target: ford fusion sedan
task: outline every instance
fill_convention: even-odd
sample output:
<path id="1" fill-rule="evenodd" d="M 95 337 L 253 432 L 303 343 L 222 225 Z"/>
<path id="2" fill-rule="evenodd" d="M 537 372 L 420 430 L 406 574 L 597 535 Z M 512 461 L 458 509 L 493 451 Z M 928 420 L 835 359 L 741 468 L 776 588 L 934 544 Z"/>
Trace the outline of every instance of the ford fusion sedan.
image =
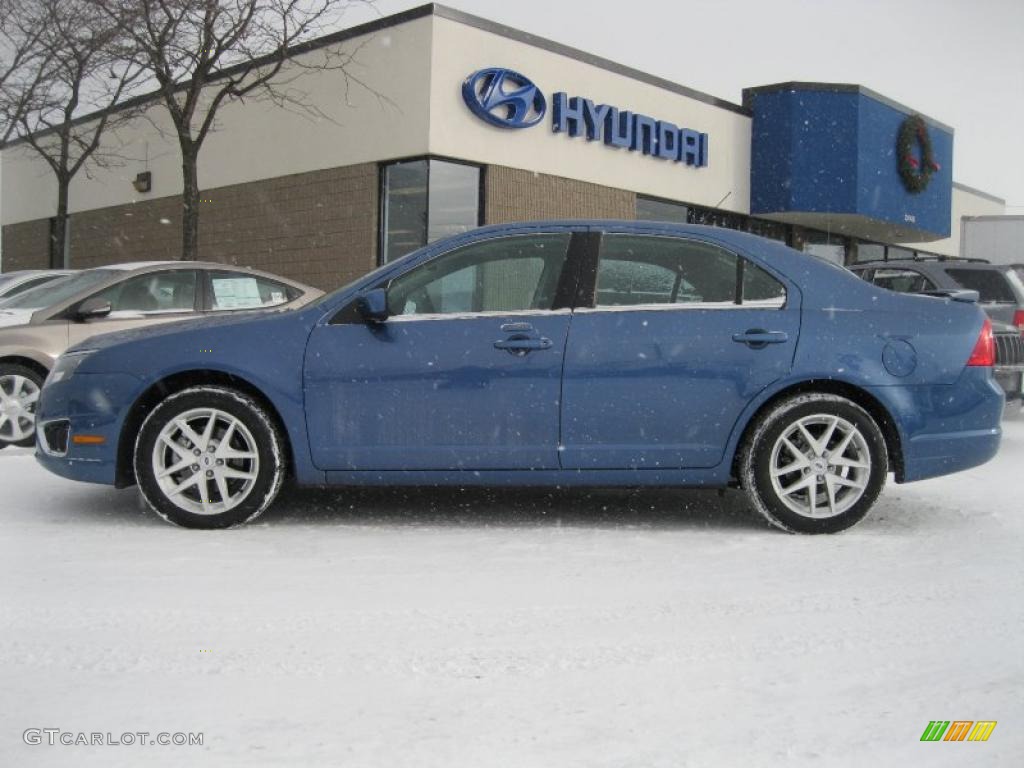
<path id="1" fill-rule="evenodd" d="M 860 280 L 848 271 L 755 236 L 723 229 L 644 222 L 575 222 L 492 226 L 432 244 L 292 313 L 218 319 L 105 336 L 77 343 L 58 360 L 39 401 L 38 459 L 47 469 L 69 478 L 124 487 L 136 483 L 156 514 L 183 527 L 222 528 L 252 520 L 272 503 L 286 477 L 300 485 L 741 486 L 770 523 L 791 532 L 822 533 L 846 529 L 869 512 L 890 473 L 902 483 L 957 472 L 987 461 L 998 451 L 1003 394 L 991 376 L 994 353 L 990 320 L 969 297 L 945 298 L 896 294 Z"/>
<path id="2" fill-rule="evenodd" d="M 322 295 L 321 291 L 284 278 L 252 270 L 211 263 L 174 261 L 168 262 L 130 263 L 82 271 L 17 295 L 0 306 L 0 447 L 34 444 L 34 416 L 40 388 L 58 356 L 68 347 L 102 333 L 213 314 L 232 313 L 236 311 L 300 306 Z"/>

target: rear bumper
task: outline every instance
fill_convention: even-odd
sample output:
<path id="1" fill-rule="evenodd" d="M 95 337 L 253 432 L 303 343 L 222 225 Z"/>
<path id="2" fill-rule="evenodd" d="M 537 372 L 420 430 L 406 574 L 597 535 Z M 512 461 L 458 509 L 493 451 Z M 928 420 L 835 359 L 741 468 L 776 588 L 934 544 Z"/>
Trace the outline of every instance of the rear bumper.
<path id="1" fill-rule="evenodd" d="M 920 435 L 911 439 L 905 450 L 903 482 L 915 481 L 962 471 L 985 463 L 995 456 L 998 451 L 1002 433 L 999 427 L 954 433 Z"/>
<path id="2" fill-rule="evenodd" d="M 958 472 L 987 462 L 997 454 L 1002 433 L 1000 425 L 1005 404 L 1005 394 L 993 377 L 992 368 L 967 367 L 955 384 L 914 387 L 877 387 L 870 390 L 891 412 L 899 429 L 902 453 L 902 465 L 897 472 L 897 482 L 909 482 Z"/>

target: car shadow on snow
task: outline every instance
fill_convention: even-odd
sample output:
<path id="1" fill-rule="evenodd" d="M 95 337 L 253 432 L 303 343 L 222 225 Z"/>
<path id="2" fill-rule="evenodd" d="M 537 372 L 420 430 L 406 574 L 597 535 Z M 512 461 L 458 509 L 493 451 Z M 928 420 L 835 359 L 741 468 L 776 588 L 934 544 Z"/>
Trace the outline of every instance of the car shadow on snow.
<path id="1" fill-rule="evenodd" d="M 272 509 L 259 518 L 261 522 L 276 525 L 305 524 L 336 524 L 477 527 L 510 526 L 560 526 L 692 528 L 767 530 L 771 527 L 751 509 L 744 494 L 734 491 L 658 489 L 536 489 L 422 487 L 402 488 L 285 489 Z"/>
<path id="2" fill-rule="evenodd" d="M 271 527 L 301 525 L 314 526 L 355 525 L 482 527 L 573 526 L 602 528 L 641 527 L 672 529 L 718 529 L 770 531 L 771 527 L 751 509 L 744 495 L 736 491 L 658 489 L 509 489 L 428 487 L 316 489 L 285 487 L 272 507 L 252 524 Z M 72 499 L 63 499 L 41 513 L 59 523 L 73 518 L 76 523 L 147 525 L 167 525 L 148 507 L 136 488 L 120 490 L 96 486 L 81 486 Z"/>

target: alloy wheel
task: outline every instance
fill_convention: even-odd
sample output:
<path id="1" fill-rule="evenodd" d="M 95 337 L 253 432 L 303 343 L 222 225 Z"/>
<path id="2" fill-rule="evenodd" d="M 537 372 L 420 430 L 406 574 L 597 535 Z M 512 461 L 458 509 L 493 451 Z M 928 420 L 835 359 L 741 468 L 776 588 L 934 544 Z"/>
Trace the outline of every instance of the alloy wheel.
<path id="1" fill-rule="evenodd" d="M 228 412 L 212 408 L 199 408 L 186 411 L 169 420 L 157 437 L 151 457 L 153 475 L 164 496 L 181 510 L 200 515 L 219 514 L 235 508 L 249 496 L 259 475 L 260 459 L 256 440 L 243 422 Z"/>
<path id="2" fill-rule="evenodd" d="M 29 439 L 35 433 L 35 409 L 40 393 L 40 386 L 28 377 L 16 374 L 0 375 L 0 440 L 13 443 Z"/>
<path id="3" fill-rule="evenodd" d="M 792 511 L 805 517 L 822 519 L 840 515 L 856 504 L 867 491 L 871 473 L 871 456 L 866 439 L 856 425 L 846 419 L 830 414 L 815 414 L 798 419 L 782 432 L 773 445 L 770 460 L 770 474 L 772 486 L 779 500 Z"/>

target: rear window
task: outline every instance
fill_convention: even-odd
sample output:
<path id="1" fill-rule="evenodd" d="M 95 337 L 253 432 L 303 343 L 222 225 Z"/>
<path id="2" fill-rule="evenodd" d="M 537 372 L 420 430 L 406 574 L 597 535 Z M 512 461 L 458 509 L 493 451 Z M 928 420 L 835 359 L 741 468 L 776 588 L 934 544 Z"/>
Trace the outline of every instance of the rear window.
<path id="1" fill-rule="evenodd" d="M 965 289 L 978 291 L 981 302 L 990 303 L 1016 303 L 1016 299 L 1006 278 L 1002 272 L 993 269 L 987 270 L 964 268 L 950 268 L 945 271 L 952 279 Z"/>
<path id="2" fill-rule="evenodd" d="M 871 280 L 876 285 L 894 291 L 904 293 L 919 293 L 936 289 L 934 284 L 925 276 L 915 270 L 891 268 L 892 269 L 876 269 Z"/>

